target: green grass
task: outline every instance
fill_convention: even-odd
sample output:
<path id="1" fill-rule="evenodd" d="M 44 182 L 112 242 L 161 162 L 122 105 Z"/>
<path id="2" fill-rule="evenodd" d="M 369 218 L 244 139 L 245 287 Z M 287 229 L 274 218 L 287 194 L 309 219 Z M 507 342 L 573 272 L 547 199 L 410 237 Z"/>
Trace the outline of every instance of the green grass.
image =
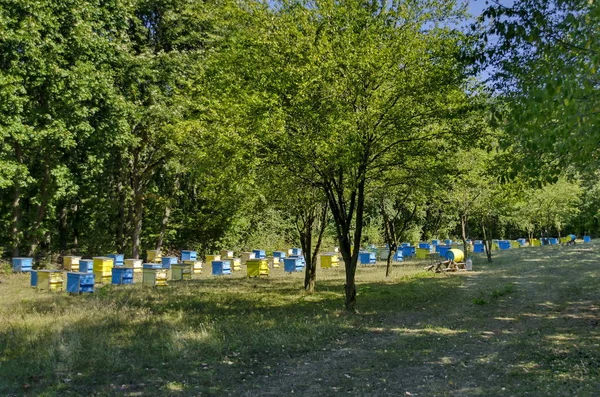
<path id="1" fill-rule="evenodd" d="M 146 289 L 138 285 L 105 287 L 90 295 L 74 296 L 37 291 L 28 287 L 28 275 L 12 275 L 5 267 L 0 279 L 0 395 L 225 395 L 285 395 L 292 391 L 305 395 L 348 393 L 359 395 L 504 395 L 596 395 L 600 387 L 600 330 L 599 255 L 594 244 L 571 247 L 542 247 L 501 252 L 491 265 L 475 257 L 474 272 L 438 275 L 423 272 L 420 264 L 406 264 L 394 268 L 394 279 L 385 281 L 383 265 L 359 268 L 359 315 L 348 315 L 343 310 L 343 269 L 319 270 L 318 292 L 310 296 L 302 292 L 302 274 L 287 275 L 278 268 L 270 278 L 247 279 L 238 274 L 229 278 L 214 278 L 206 275 L 189 282 L 173 282 L 165 289 Z"/>

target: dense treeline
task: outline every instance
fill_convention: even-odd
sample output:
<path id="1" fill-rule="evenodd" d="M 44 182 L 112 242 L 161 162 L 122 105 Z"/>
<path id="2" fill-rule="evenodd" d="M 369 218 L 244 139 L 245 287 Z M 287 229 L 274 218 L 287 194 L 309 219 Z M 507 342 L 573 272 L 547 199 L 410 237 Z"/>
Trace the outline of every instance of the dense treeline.
<path id="1" fill-rule="evenodd" d="M 509 113 L 511 103 L 476 83 L 473 54 L 477 48 L 477 37 L 456 29 L 466 13 L 455 2 L 303 1 L 255 2 L 171 0 L 0 0 L 0 209 L 0 245 L 6 255 L 33 255 L 42 260 L 52 253 L 102 254 L 115 251 L 137 258 L 147 249 L 198 249 L 202 254 L 218 249 L 279 248 L 300 242 L 308 256 L 307 286 L 315 283 L 310 250 L 339 246 L 347 268 L 347 307 L 352 308 L 358 247 L 367 243 L 397 245 L 400 241 L 452 236 L 457 239 L 598 233 L 598 175 L 586 167 L 552 166 L 551 151 L 540 157 L 551 161 L 531 166 L 530 147 L 513 138 L 522 132 L 496 116 Z"/>

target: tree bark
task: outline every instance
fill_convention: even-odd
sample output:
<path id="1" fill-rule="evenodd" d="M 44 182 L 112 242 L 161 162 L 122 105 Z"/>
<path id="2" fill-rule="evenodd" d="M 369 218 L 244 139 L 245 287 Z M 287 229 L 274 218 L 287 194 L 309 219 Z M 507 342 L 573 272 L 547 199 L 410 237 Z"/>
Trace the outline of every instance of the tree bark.
<path id="1" fill-rule="evenodd" d="M 67 203 L 63 201 L 63 204 L 60 210 L 59 221 L 59 245 L 61 254 L 64 255 L 66 254 L 68 243 L 68 212 Z"/>
<path id="2" fill-rule="evenodd" d="M 466 260 L 468 256 L 467 247 L 467 236 L 466 227 L 468 219 L 466 214 L 461 214 L 460 219 L 461 217 L 461 223 L 462 239 L 465 258 Z"/>
<path id="3" fill-rule="evenodd" d="M 141 178 L 142 178 L 141 172 L 139 168 L 139 155 L 137 152 L 134 156 L 132 171 L 133 208 L 132 225 L 132 259 L 139 259 L 140 255 L 141 236 L 143 216 L 143 186 Z"/>
<path id="4" fill-rule="evenodd" d="M 116 238 L 117 252 L 121 253 L 125 251 L 125 227 L 127 220 L 125 210 L 127 198 L 123 182 L 123 177 L 124 171 L 120 171 L 119 181 L 118 179 L 117 185 L 118 209 L 118 218 L 117 223 Z"/>
<path id="5" fill-rule="evenodd" d="M 39 230 L 45 217 L 45 213 L 49 197 L 50 171 L 48 165 L 44 163 L 44 176 L 42 182 L 40 193 L 40 204 L 38 205 L 36 219 L 30 231 L 30 241 L 31 243 L 28 256 L 34 256 L 36 252 L 40 242 Z"/>
<path id="6" fill-rule="evenodd" d="M 21 206 L 20 208 L 21 190 L 20 173 L 18 169 L 13 183 L 14 187 L 12 203 L 11 205 L 12 209 L 11 229 L 12 249 L 12 256 L 18 258 L 21 239 L 20 221 L 21 217 Z M 22 164 L 22 155 L 21 146 L 18 142 L 14 144 L 16 162 L 17 160 L 18 165 Z"/>
<path id="7" fill-rule="evenodd" d="M 492 239 L 491 238 L 491 232 L 488 237 L 488 235 L 486 232 L 485 222 L 483 220 L 481 223 L 484 239 L 484 245 L 487 257 L 488 263 L 492 262 L 491 244 Z"/>
<path id="8" fill-rule="evenodd" d="M 169 221 L 171 210 L 169 202 L 165 205 L 165 209 L 161 223 L 161 227 L 158 239 L 157 238 L 156 250 L 160 251 L 162 247 L 164 241 L 164 237 L 166 233 L 167 226 Z"/>

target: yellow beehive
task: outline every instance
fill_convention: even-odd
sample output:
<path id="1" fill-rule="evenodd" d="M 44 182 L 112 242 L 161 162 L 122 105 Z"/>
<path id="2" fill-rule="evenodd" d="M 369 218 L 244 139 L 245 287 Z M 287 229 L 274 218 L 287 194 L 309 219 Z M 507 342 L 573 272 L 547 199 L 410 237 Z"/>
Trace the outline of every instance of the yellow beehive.
<path id="1" fill-rule="evenodd" d="M 142 269 L 143 261 L 140 259 L 125 259 L 124 262 L 124 267 L 128 268 L 132 268 L 134 269 L 134 273 L 142 273 Z"/>
<path id="2" fill-rule="evenodd" d="M 161 251 L 159 250 L 147 250 L 147 262 L 150 263 L 161 263 L 162 259 Z"/>
<path id="3" fill-rule="evenodd" d="M 113 263 L 114 263 L 113 259 L 108 257 L 93 257 L 93 271 L 96 284 L 97 283 L 111 283 Z"/>
<path id="4" fill-rule="evenodd" d="M 63 266 L 64 270 L 69 271 L 78 272 L 79 270 L 79 262 L 81 258 L 82 257 L 76 256 L 64 256 L 63 259 Z"/>
<path id="5" fill-rule="evenodd" d="M 188 260 L 184 260 L 183 263 L 186 264 L 192 265 L 192 270 L 193 274 L 198 274 L 202 272 L 202 262 L 200 261 Z"/>
<path id="6" fill-rule="evenodd" d="M 148 286 L 152 287 L 157 286 L 166 286 L 168 278 L 169 278 L 168 269 L 160 268 L 155 269 L 143 268 L 142 273 L 142 286 Z"/>
<path id="7" fill-rule="evenodd" d="M 531 239 L 530 241 L 530 245 L 534 247 L 542 246 L 541 245 L 541 241 L 538 239 Z"/>
<path id="8" fill-rule="evenodd" d="M 212 263 L 212 261 L 219 261 L 221 260 L 221 256 L 219 255 L 206 255 L 205 258 L 205 263 Z"/>
<path id="9" fill-rule="evenodd" d="M 241 270 L 241 259 L 239 258 L 225 258 L 231 262 L 231 270 L 233 271 L 237 271 Z"/>
<path id="10" fill-rule="evenodd" d="M 499 243 L 497 242 L 492 242 L 492 251 L 495 251 L 499 250 Z"/>
<path id="11" fill-rule="evenodd" d="M 511 248 L 520 248 L 521 246 L 519 242 L 517 241 L 511 241 L 510 244 Z"/>
<path id="12" fill-rule="evenodd" d="M 221 258 L 226 259 L 232 259 L 234 255 L 234 251 L 230 250 L 221 250 L 220 252 Z"/>
<path id="13" fill-rule="evenodd" d="M 321 264 L 321 268 L 327 268 L 338 267 L 339 265 L 339 256 L 336 254 L 324 254 L 320 256 Z"/>
<path id="14" fill-rule="evenodd" d="M 247 271 L 247 277 L 258 277 L 264 275 L 269 276 L 269 267 L 267 259 L 250 259 L 246 261 Z"/>
<path id="15" fill-rule="evenodd" d="M 176 281 L 187 280 L 191 280 L 192 276 L 192 264 L 188 263 L 182 263 L 180 264 L 175 264 L 171 265 L 171 275 L 170 279 Z"/>
<path id="16" fill-rule="evenodd" d="M 280 258 L 278 257 L 274 257 L 270 256 L 266 258 L 270 267 L 275 268 L 279 268 L 280 266 Z"/>
<path id="17" fill-rule="evenodd" d="M 255 259 L 255 253 L 253 252 L 242 252 L 240 255 L 240 259 L 242 264 L 246 264 L 247 261 L 253 259 Z"/>
<path id="18" fill-rule="evenodd" d="M 427 259 L 429 253 L 430 253 L 429 249 L 423 248 L 416 248 L 416 258 L 419 259 Z"/>
<path id="19" fill-rule="evenodd" d="M 60 291 L 64 290 L 63 285 L 64 280 L 62 271 L 58 270 L 39 270 L 37 274 L 37 288 L 41 290 Z"/>

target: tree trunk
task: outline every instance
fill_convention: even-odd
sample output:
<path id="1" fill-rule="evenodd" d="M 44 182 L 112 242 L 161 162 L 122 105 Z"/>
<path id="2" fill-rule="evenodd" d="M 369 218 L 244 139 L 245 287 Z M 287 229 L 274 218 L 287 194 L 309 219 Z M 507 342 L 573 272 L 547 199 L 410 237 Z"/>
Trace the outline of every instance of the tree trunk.
<path id="1" fill-rule="evenodd" d="M 491 238 L 491 234 L 490 232 L 489 239 L 486 230 L 485 223 L 483 220 L 481 223 L 484 239 L 484 245 L 487 257 L 488 262 L 490 263 L 492 262 L 491 243 L 492 239 Z"/>
<path id="2" fill-rule="evenodd" d="M 328 207 L 327 203 L 324 203 L 321 208 L 319 232 L 315 246 L 310 257 L 310 267 L 308 259 L 306 262 L 304 288 L 309 293 L 314 293 L 316 285 L 316 267 L 318 255 L 327 223 L 327 217 Z M 310 243 L 306 243 L 306 252 L 310 252 L 312 248 Z M 312 234 L 312 225 L 310 229 L 305 231 Z M 304 245 L 301 249 L 305 250 Z M 311 236 L 310 240 L 312 240 Z"/>
<path id="3" fill-rule="evenodd" d="M 165 209 L 161 223 L 161 227 L 158 239 L 157 238 L 156 250 L 160 251 L 162 247 L 164 240 L 164 238 L 169 220 L 170 216 L 171 209 L 169 203 L 167 203 L 165 207 Z"/>
<path id="4" fill-rule="evenodd" d="M 21 191 L 20 172 L 17 170 L 13 184 L 14 185 L 13 198 L 11 206 L 12 208 L 11 231 L 12 247 L 12 257 L 19 257 L 19 250 L 21 239 L 20 221 L 21 215 L 21 209 L 20 205 Z M 20 165 L 22 162 L 22 157 L 21 146 L 18 142 L 14 144 L 16 161 Z"/>
<path id="5" fill-rule="evenodd" d="M 139 167 L 138 154 L 136 153 L 133 160 L 132 175 L 133 203 L 132 226 L 132 259 L 139 259 L 140 255 L 141 237 L 143 214 L 143 197 L 142 176 Z"/>
<path id="6" fill-rule="evenodd" d="M 79 206 L 78 199 L 76 199 L 76 201 L 73 207 L 73 246 L 74 250 L 78 253 L 78 249 L 79 229 L 79 210 L 78 212 Z"/>
<path id="7" fill-rule="evenodd" d="M 386 273 L 385 277 L 387 278 L 391 276 L 392 263 L 392 259 L 397 250 L 397 246 L 393 246 L 388 243 L 389 249 L 386 261 Z"/>
<path id="8" fill-rule="evenodd" d="M 61 254 L 64 255 L 66 254 L 68 243 L 68 210 L 66 202 L 64 202 L 60 210 L 59 221 L 59 245 Z"/>
<path id="9" fill-rule="evenodd" d="M 50 171 L 48 165 L 44 163 L 44 176 L 42 182 L 40 194 L 40 204 L 38 205 L 36 219 L 30 231 L 30 241 L 31 243 L 28 256 L 34 256 L 36 252 L 40 242 L 41 238 L 39 231 L 45 216 L 45 213 L 49 197 Z"/>
<path id="10" fill-rule="evenodd" d="M 467 245 L 467 236 L 466 227 L 468 219 L 466 214 L 463 214 L 460 216 L 461 220 L 461 227 L 463 247 L 464 251 L 465 258 L 466 260 L 468 256 Z"/>
<path id="11" fill-rule="evenodd" d="M 125 225 L 127 221 L 125 210 L 126 204 L 127 199 L 122 176 L 121 174 L 117 183 L 117 187 L 118 207 L 118 218 L 117 223 L 116 238 L 117 252 L 122 253 L 125 251 Z M 122 174 L 125 172 L 120 172 Z"/>
<path id="12" fill-rule="evenodd" d="M 356 218 L 354 236 L 354 251 L 351 257 L 350 266 L 346 268 L 345 305 L 345 309 L 352 312 L 356 312 L 356 302 L 357 290 L 355 280 L 355 275 L 357 266 L 363 227 L 364 209 L 365 177 L 363 173 L 361 177 L 358 187 L 356 214 Z"/>

